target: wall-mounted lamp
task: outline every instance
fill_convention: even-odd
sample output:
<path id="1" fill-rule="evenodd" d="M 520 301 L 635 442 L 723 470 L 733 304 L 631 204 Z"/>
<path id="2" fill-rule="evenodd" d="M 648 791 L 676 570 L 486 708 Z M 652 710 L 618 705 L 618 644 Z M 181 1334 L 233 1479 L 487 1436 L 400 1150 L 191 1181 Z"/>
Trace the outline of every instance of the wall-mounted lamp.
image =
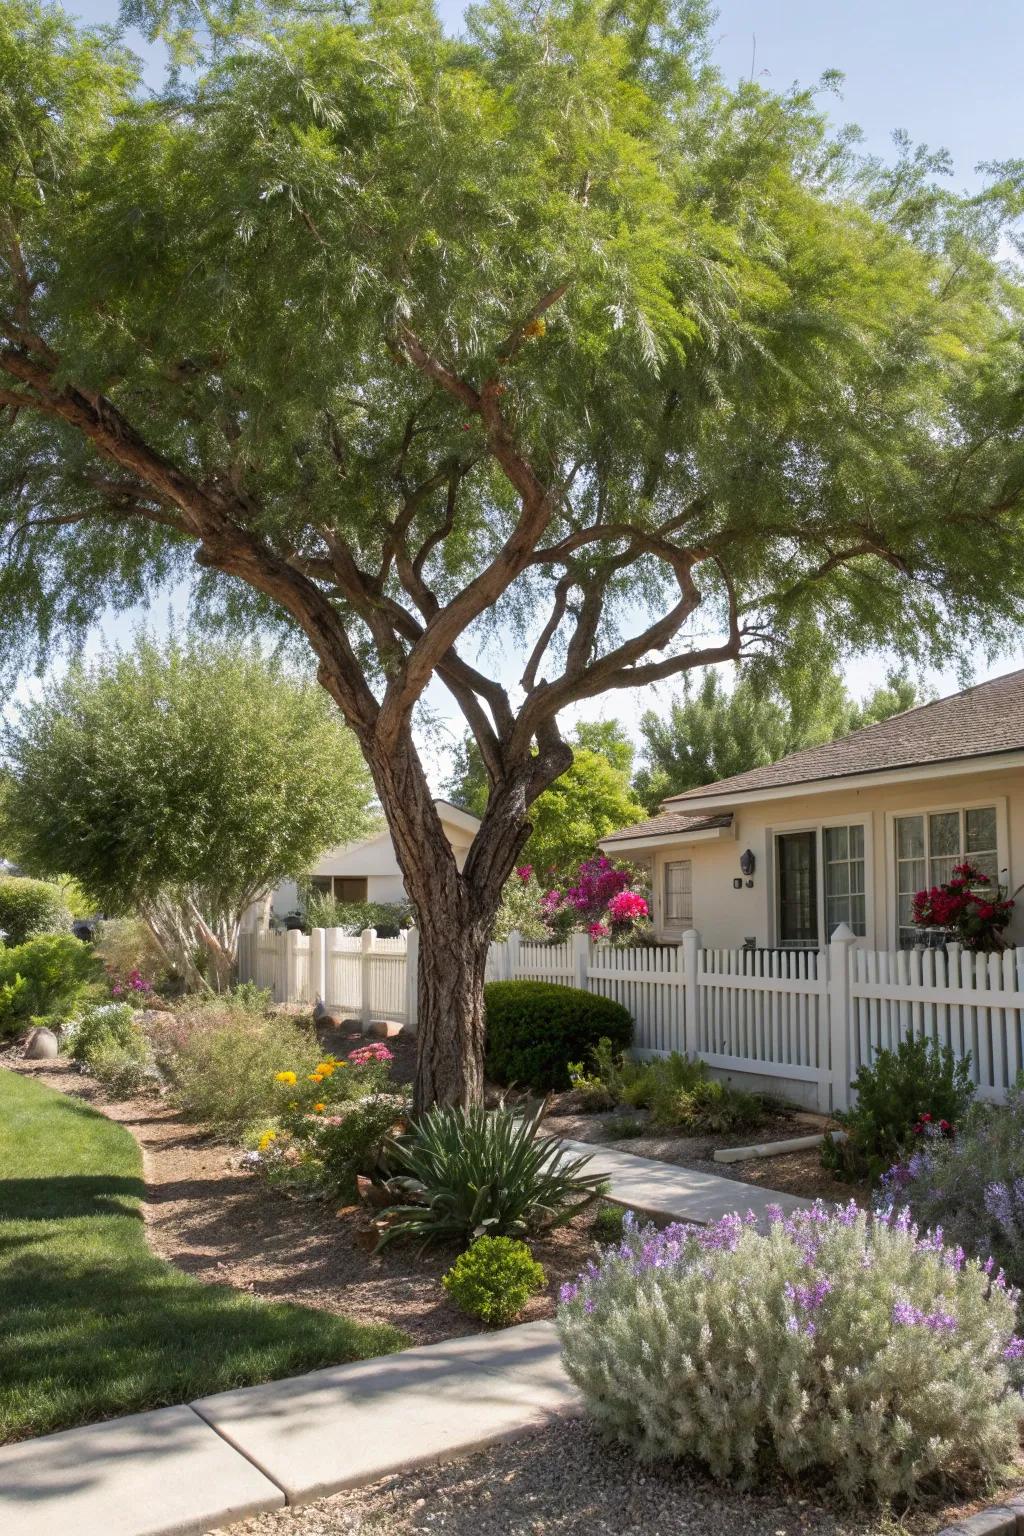
<path id="1" fill-rule="evenodd" d="M 739 862 L 742 875 L 748 877 L 753 875 L 756 865 L 756 861 L 754 853 L 749 848 L 741 854 Z"/>

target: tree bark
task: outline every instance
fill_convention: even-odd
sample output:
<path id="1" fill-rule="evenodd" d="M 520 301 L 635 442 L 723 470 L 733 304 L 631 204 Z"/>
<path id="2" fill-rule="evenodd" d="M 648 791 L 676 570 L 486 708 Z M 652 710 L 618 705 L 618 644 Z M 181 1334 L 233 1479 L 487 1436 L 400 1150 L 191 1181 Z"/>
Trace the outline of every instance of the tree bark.
<path id="1" fill-rule="evenodd" d="M 362 740 L 419 929 L 417 1056 L 414 1105 L 417 1114 L 435 1104 L 468 1107 L 482 1101 L 484 1040 L 483 986 L 488 947 L 504 884 L 529 833 L 527 787 L 536 771 L 536 759 L 527 759 L 492 796 L 463 868 L 459 870 L 413 742 L 410 726 L 382 753 L 371 734 Z"/>

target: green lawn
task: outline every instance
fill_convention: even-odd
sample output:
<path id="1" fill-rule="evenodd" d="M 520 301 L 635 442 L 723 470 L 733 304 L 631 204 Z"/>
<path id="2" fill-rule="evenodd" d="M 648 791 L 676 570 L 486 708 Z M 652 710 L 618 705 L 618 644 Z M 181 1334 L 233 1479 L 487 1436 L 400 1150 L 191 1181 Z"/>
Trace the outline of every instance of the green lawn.
<path id="1" fill-rule="evenodd" d="M 0 1070 L 0 1443 L 129 1412 L 186 1401 L 198 1395 L 294 1374 L 325 1365 L 392 1352 L 409 1341 L 391 1326 L 363 1326 L 329 1314 L 291 1305 L 265 1303 L 237 1292 L 190 1279 L 149 1253 L 140 1206 L 143 1191 L 140 1151 L 129 1133 L 76 1100 L 11 1072 Z"/>

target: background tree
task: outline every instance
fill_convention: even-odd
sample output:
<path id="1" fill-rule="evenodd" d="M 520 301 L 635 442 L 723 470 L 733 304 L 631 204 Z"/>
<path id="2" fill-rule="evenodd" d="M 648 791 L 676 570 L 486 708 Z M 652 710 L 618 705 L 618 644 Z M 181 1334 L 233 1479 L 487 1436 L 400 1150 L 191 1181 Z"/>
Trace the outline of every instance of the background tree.
<path id="1" fill-rule="evenodd" d="M 125 606 L 161 580 L 198 570 L 197 611 L 245 629 L 274 624 L 304 640 L 369 764 L 421 930 L 418 1103 L 474 1101 L 482 1093 L 482 987 L 488 937 L 504 884 L 530 834 L 531 806 L 571 762 L 558 714 L 608 690 L 645 685 L 822 627 L 852 652 L 876 644 L 935 661 L 998 643 L 1024 618 L 1021 284 L 996 253 L 1020 197 L 1020 168 L 998 167 L 991 188 L 964 199 L 936 184 L 947 165 L 899 145 L 893 166 L 856 158 L 849 138 L 832 138 L 812 92 L 726 84 L 708 64 L 709 8 L 699 0 L 488 2 L 471 9 L 465 38 L 447 38 L 427 0 L 375 0 L 338 9 L 224 4 L 190 8 L 190 69 L 151 94 L 119 44 L 29 0 L 0 0 L 0 411 L 0 650 L 9 670 L 80 634 L 102 604 Z M 448 687 L 478 745 L 492 791 L 463 870 L 456 868 L 414 740 L 414 711 L 435 675 Z M 495 626 L 524 644 L 515 692 L 475 659 Z"/>
<path id="2" fill-rule="evenodd" d="M 665 798 L 776 761 L 793 752 L 816 745 L 887 718 L 920 702 L 914 682 L 903 674 L 893 674 L 860 703 L 851 700 L 839 673 L 826 667 L 808 669 L 784 679 L 769 680 L 756 672 L 741 674 L 729 692 L 716 672 L 708 671 L 695 692 L 685 678 L 683 697 L 672 702 L 668 712 L 646 711 L 639 722 L 645 760 L 634 777 L 634 791 L 652 814 Z"/>
<path id="3" fill-rule="evenodd" d="M 573 754 L 572 763 L 532 805 L 530 817 L 532 831 L 520 854 L 520 865 L 531 864 L 543 886 L 553 872 L 558 878 L 568 877 L 579 863 L 594 853 L 599 839 L 644 817 L 644 807 L 629 785 L 634 750 L 618 721 L 580 722 L 569 736 Z M 468 736 L 457 750 L 455 768 L 445 790 L 455 803 L 483 818 L 490 793 L 482 755 L 473 738 Z"/>
<path id="4" fill-rule="evenodd" d="M 77 664 L 5 733 L 10 785 L 3 803 L 3 837 L 25 869 L 38 874 L 71 873 L 106 914 L 141 914 L 168 962 L 197 984 L 205 972 L 225 985 L 235 964 L 239 923 L 247 907 L 287 876 L 301 875 L 328 846 L 360 836 L 370 822 L 371 783 L 356 742 L 316 684 L 293 677 L 253 650 L 195 640 L 170 643 L 165 649 L 141 638 L 132 650 L 89 668 Z"/>

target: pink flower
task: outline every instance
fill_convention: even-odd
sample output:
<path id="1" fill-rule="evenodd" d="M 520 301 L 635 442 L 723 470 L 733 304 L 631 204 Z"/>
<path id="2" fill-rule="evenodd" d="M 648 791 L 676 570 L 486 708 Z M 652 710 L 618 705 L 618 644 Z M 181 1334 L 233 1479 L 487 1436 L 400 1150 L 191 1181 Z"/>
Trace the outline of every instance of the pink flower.
<path id="1" fill-rule="evenodd" d="M 592 938 L 604 938 L 608 936 L 610 932 L 609 928 L 603 921 L 594 921 L 588 925 L 587 931 Z"/>
<path id="2" fill-rule="evenodd" d="M 517 867 L 516 873 L 520 880 L 524 883 L 528 882 L 533 872 L 533 868 L 531 864 L 527 864 Z"/>
<path id="3" fill-rule="evenodd" d="M 349 1053 L 347 1060 L 354 1065 L 364 1065 L 374 1063 L 386 1063 L 394 1060 L 394 1055 L 387 1047 L 377 1041 L 359 1048 Z"/>
<path id="4" fill-rule="evenodd" d="M 635 891 L 625 890 L 612 897 L 608 904 L 608 914 L 613 922 L 624 923 L 647 917 L 649 909 L 646 900 Z"/>

